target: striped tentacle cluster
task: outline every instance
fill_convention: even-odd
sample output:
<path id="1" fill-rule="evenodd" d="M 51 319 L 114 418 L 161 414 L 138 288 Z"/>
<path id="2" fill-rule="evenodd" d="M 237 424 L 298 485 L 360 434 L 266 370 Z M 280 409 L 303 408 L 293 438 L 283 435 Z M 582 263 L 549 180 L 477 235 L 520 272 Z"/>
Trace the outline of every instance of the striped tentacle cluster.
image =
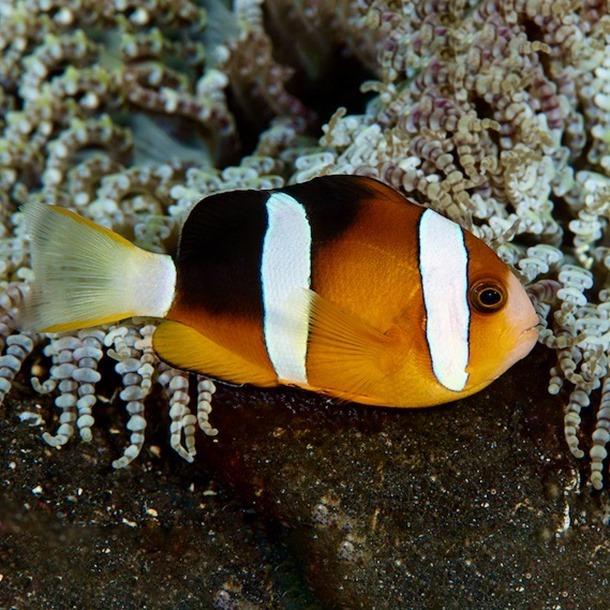
<path id="1" fill-rule="evenodd" d="M 102 377 L 97 368 L 105 354 L 116 361 L 114 368 L 121 377 L 123 388 L 118 396 L 125 402 L 129 417 L 126 428 L 131 432 L 130 444 L 125 448 L 122 456 L 113 462 L 114 468 L 125 468 L 140 454 L 143 445 L 145 425 L 144 404 L 155 380 L 168 392 L 171 424 L 171 446 L 185 459 L 192 461 L 195 454 L 195 423 L 207 434 L 214 436 L 218 432 L 209 424 L 210 402 L 216 387 L 210 380 L 199 376 L 197 384 L 197 415 L 192 415 L 188 407 L 188 375 L 174 369 L 159 361 L 152 349 L 152 337 L 155 325 L 131 323 L 126 325 L 115 325 L 106 329 L 85 329 L 72 334 L 51 335 L 49 344 L 42 351 L 51 360 L 50 377 L 43 382 L 37 377 L 32 377 L 32 385 L 41 395 L 60 390 L 53 403 L 60 411 L 58 428 L 55 433 L 43 432 L 43 439 L 53 447 L 65 445 L 77 430 L 85 442 L 92 441 L 93 408 L 98 400 L 105 400 L 95 387 Z M 23 335 L 11 335 L 15 339 Z M 184 434 L 184 446 L 181 438 Z"/>

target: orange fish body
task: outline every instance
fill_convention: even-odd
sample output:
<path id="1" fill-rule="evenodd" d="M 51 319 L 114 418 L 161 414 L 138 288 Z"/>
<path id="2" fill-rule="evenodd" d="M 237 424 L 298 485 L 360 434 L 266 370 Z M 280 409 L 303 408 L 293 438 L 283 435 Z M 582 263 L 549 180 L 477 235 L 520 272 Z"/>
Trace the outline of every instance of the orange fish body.
<path id="1" fill-rule="evenodd" d="M 482 389 L 532 349 L 537 337 L 535 312 L 522 286 L 508 268 L 481 240 L 437 213 L 409 202 L 393 189 L 373 179 L 354 176 L 329 176 L 272 191 L 235 191 L 208 196 L 193 208 L 182 230 L 176 258 L 146 252 L 70 212 L 39 204 L 27 204 L 25 211 L 32 240 L 32 256 L 36 282 L 26 324 L 41 330 L 66 330 L 136 315 L 164 317 L 152 340 L 159 356 L 174 365 L 230 382 L 264 386 L 291 385 L 366 404 L 406 407 L 426 406 L 451 401 Z M 93 269 L 77 269 L 84 247 L 91 249 L 92 231 L 101 243 L 87 264 Z M 64 245 L 68 235 L 79 236 L 72 252 Z M 108 280 L 102 279 L 94 261 L 102 261 Z M 93 296 L 92 281 L 83 281 L 89 275 L 100 281 Z M 75 303 L 85 303 L 75 314 Z"/>

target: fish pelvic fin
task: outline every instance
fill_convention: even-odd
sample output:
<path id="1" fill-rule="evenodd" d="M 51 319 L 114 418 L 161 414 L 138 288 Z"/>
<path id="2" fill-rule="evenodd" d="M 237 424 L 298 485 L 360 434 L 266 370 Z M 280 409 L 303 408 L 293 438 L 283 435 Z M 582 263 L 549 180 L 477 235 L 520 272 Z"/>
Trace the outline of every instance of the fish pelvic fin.
<path id="1" fill-rule="evenodd" d="M 298 292 L 291 301 L 296 310 L 307 311 L 309 316 L 309 333 L 307 367 L 308 380 L 311 388 L 341 399 L 360 402 L 365 404 L 386 405 L 390 404 L 386 387 L 396 367 L 396 356 L 404 342 L 402 335 L 396 334 L 394 328 L 385 334 L 344 311 L 312 290 L 303 289 Z"/>
<path id="2" fill-rule="evenodd" d="M 174 296 L 176 277 L 175 266 L 170 256 L 148 252 L 134 245 L 116 233 L 66 209 L 32 200 L 23 207 L 27 231 L 30 238 L 31 262 L 35 277 L 21 322 L 22 329 L 43 332 L 59 332 L 100 325 L 135 316 L 163 317 L 169 309 Z"/>

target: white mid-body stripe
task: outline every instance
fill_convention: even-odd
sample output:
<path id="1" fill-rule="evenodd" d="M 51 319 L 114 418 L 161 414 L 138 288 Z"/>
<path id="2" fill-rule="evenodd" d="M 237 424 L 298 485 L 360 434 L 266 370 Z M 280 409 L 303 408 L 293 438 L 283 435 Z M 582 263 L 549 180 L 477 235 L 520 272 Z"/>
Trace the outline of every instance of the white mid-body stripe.
<path id="1" fill-rule="evenodd" d="M 267 200 L 268 225 L 263 244 L 261 275 L 264 313 L 264 336 L 268 354 L 279 380 L 307 385 L 306 363 L 309 322 L 309 314 L 294 308 L 295 298 L 303 289 L 309 289 L 311 281 L 311 227 L 304 208 L 296 199 L 284 193 L 273 193 Z"/>
<path id="2" fill-rule="evenodd" d="M 468 377 L 466 370 L 469 358 L 469 329 L 470 313 L 467 295 L 468 289 L 468 255 L 461 228 L 457 224 L 430 210 L 426 210 L 421 217 L 419 225 L 420 260 L 419 260 L 426 317 L 426 338 L 428 345 L 434 374 L 439 382 L 450 390 L 457 391 L 464 390 Z"/>

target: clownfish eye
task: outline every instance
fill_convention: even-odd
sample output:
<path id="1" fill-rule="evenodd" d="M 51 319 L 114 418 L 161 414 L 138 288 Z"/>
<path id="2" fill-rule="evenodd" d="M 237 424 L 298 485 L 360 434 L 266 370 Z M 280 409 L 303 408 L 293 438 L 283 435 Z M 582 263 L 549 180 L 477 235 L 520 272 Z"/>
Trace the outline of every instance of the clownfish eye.
<path id="1" fill-rule="evenodd" d="M 470 287 L 469 292 L 469 300 L 473 308 L 482 313 L 491 313 L 496 312 L 503 308 L 507 301 L 505 289 L 500 283 L 492 280 L 483 280 L 477 282 Z"/>

